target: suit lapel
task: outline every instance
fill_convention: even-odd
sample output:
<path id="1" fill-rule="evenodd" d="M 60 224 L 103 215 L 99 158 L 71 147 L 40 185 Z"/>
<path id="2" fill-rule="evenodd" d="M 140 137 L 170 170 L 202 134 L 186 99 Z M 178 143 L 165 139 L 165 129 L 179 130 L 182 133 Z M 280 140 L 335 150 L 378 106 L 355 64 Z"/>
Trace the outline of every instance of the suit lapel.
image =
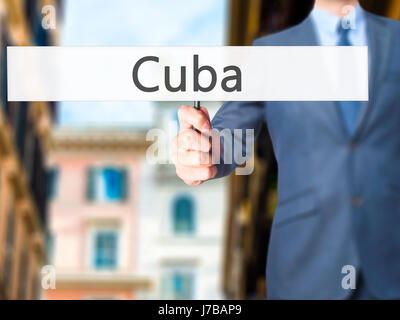
<path id="1" fill-rule="evenodd" d="M 371 114 L 378 92 L 378 88 L 381 78 L 387 71 L 389 61 L 388 56 L 390 52 L 392 35 L 386 27 L 383 20 L 379 19 L 374 15 L 364 11 L 366 22 L 368 42 L 369 64 L 369 100 L 361 103 L 359 120 L 354 133 L 350 138 L 355 139 L 359 138 Z M 296 45 L 304 45 L 315 46 L 320 45 L 311 15 L 302 23 L 299 35 L 303 35 L 298 38 Z M 343 120 L 336 102 L 327 102 L 323 108 L 327 119 L 331 122 L 335 119 L 334 123 L 339 126 L 344 137 L 348 140 L 349 136 L 344 129 Z"/>
<path id="2" fill-rule="evenodd" d="M 391 44 L 391 35 L 385 26 L 382 20 L 378 19 L 373 15 L 367 12 L 365 12 L 367 27 L 369 55 L 370 62 L 369 63 L 369 101 L 362 103 L 358 125 L 354 134 L 354 138 L 358 138 L 361 134 L 362 130 L 365 126 L 373 108 L 377 93 L 379 92 L 378 87 L 381 78 L 386 72 L 388 65 L 388 56 L 390 52 Z"/>
<path id="3" fill-rule="evenodd" d="M 314 23 L 310 15 L 298 26 L 299 27 L 298 32 L 299 30 L 298 35 L 294 41 L 295 42 L 291 45 L 298 46 L 317 46 L 319 45 L 319 41 L 316 33 Z"/>
<path id="4" fill-rule="evenodd" d="M 322 102 L 314 102 L 319 105 L 316 107 L 313 116 L 318 118 L 318 121 L 324 121 L 328 127 L 331 127 L 334 134 L 340 134 L 341 138 L 348 139 L 348 135 L 346 134 L 341 115 L 336 102 L 334 101 L 324 101 Z M 304 46 L 319 46 L 321 45 L 316 32 L 316 27 L 311 16 L 308 16 L 305 21 L 301 24 L 301 28 L 295 45 Z"/>
<path id="5" fill-rule="evenodd" d="M 360 109 L 360 114 L 356 130 L 351 138 L 356 139 L 360 136 L 369 118 L 374 105 L 381 77 L 385 74 L 388 66 L 388 56 L 390 52 L 392 35 L 385 26 L 383 20 L 379 19 L 374 15 L 364 11 L 367 27 L 369 61 L 369 101 L 362 102 Z M 320 45 L 313 20 L 309 15 L 298 27 L 298 37 L 293 41 L 291 45 L 298 46 L 316 46 Z M 321 120 L 329 122 L 330 125 L 334 124 L 336 131 L 339 126 L 342 137 L 349 140 L 349 135 L 345 132 L 342 118 L 336 102 L 321 102 L 324 106 L 318 109 L 324 112 L 318 116 Z M 319 110 L 314 110 L 317 114 Z"/>

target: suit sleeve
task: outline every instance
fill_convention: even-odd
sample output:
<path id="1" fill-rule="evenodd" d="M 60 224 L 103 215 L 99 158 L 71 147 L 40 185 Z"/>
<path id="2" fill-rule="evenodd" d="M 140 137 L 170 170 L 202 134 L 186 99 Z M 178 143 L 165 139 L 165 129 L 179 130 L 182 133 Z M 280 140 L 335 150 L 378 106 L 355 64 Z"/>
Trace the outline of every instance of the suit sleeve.
<path id="1" fill-rule="evenodd" d="M 220 178 L 228 175 L 239 165 L 250 159 L 252 155 L 246 151 L 253 150 L 254 142 L 260 133 L 262 125 L 265 120 L 265 102 L 242 102 L 226 102 L 219 110 L 212 121 L 213 128 L 221 132 L 221 137 L 222 151 L 220 163 L 216 165 L 218 172 L 215 178 Z M 254 133 L 254 141 L 250 139 L 246 139 L 246 129 L 252 129 Z M 242 156 L 237 156 L 240 152 Z"/>

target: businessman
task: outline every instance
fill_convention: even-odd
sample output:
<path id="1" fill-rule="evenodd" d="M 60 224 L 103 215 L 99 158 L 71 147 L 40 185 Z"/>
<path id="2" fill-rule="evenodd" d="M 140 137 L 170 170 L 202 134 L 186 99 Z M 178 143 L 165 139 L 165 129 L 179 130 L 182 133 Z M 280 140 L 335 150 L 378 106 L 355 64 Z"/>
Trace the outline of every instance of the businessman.
<path id="1" fill-rule="evenodd" d="M 369 102 L 226 102 L 211 122 L 205 107 L 198 111 L 188 105 L 179 109 L 180 131 L 173 141 L 173 152 L 180 155 L 174 159 L 178 176 L 190 185 L 198 185 L 209 179 L 226 176 L 234 170 L 236 164 L 204 162 L 208 155 L 220 146 L 210 144 L 206 134 L 210 129 L 254 129 L 257 137 L 263 121 L 267 124 L 278 164 L 278 202 L 271 233 L 267 264 L 267 295 L 269 299 L 400 299 L 400 23 L 365 12 L 355 0 L 316 0 L 315 8 L 307 19 L 293 28 L 256 40 L 254 45 L 263 46 L 369 45 Z M 345 28 L 342 20 L 349 12 L 343 8 L 350 5 L 356 8 L 351 13 L 355 18 L 355 28 Z M 346 278 L 355 275 L 355 279 Z"/>

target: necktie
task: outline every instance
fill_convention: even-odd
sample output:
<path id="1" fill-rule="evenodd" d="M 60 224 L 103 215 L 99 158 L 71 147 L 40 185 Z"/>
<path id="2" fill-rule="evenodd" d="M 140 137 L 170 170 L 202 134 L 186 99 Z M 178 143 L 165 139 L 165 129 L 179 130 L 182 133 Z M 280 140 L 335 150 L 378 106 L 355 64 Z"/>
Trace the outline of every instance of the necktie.
<path id="1" fill-rule="evenodd" d="M 339 101 L 338 104 L 344 123 L 345 128 L 350 137 L 354 132 L 356 128 L 360 107 L 360 101 Z M 341 20 L 337 30 L 339 37 L 338 46 L 350 46 L 352 45 L 349 39 L 349 32 L 352 30 L 349 28 L 343 28 Z"/>

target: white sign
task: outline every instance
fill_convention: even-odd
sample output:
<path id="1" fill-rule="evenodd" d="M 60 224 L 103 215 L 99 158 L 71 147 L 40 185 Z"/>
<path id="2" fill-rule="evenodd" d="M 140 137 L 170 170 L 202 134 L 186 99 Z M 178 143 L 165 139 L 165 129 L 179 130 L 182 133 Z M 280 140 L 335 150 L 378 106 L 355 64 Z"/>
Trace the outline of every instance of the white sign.
<path id="1" fill-rule="evenodd" d="M 363 101 L 368 100 L 368 47 L 254 47 L 8 47 L 8 97 L 10 101 L 183 101 L 191 100 L 212 101 L 315 101 L 352 100 Z"/>

